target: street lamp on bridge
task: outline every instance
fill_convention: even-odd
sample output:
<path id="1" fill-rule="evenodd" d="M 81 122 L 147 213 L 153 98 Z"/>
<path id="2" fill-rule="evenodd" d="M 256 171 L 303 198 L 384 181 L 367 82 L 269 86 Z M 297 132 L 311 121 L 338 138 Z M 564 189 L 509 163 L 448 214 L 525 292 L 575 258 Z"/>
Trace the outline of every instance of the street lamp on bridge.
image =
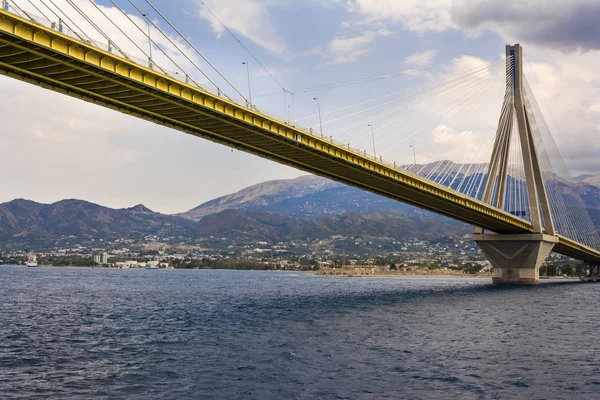
<path id="1" fill-rule="evenodd" d="M 153 70 L 152 51 L 152 42 L 151 35 L 150 22 L 149 17 L 147 13 L 143 13 L 142 15 L 145 19 L 146 17 L 148 34 L 149 44 L 149 59 L 148 57 L 149 63 L 149 68 Z"/>
<path id="2" fill-rule="evenodd" d="M 321 137 L 323 137 L 323 128 L 321 112 L 320 102 L 319 97 L 315 97 L 312 99 L 317 101 L 317 104 L 318 110 L 320 129 Z"/>
<path id="3" fill-rule="evenodd" d="M 249 108 L 253 108 L 252 98 L 251 89 L 251 85 L 249 69 L 249 63 L 247 62 L 242 62 L 242 65 L 246 65 L 247 73 L 248 88 L 249 100 Z"/>
<path id="4" fill-rule="evenodd" d="M 375 160 L 377 158 L 376 155 L 375 141 L 374 134 L 374 129 L 373 124 L 370 124 L 367 126 L 371 128 L 372 139 L 373 145 L 373 152 Z"/>

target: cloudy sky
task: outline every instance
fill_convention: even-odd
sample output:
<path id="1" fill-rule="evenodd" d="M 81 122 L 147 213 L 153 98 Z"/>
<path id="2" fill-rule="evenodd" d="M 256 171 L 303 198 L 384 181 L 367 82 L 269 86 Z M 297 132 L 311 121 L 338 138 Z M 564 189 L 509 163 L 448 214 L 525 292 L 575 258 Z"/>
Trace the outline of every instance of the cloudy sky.
<path id="1" fill-rule="evenodd" d="M 298 120 L 313 115 L 302 123 L 313 126 L 318 96 L 324 113 L 364 99 L 386 95 L 498 61 L 507 43 L 522 43 L 527 61 L 525 71 L 550 124 L 560 133 L 556 139 L 572 173 L 600 173 L 598 134 L 600 130 L 600 79 L 596 73 L 600 60 L 600 2 L 593 0 L 426 0 L 203 0 L 156 0 L 152 2 L 245 97 L 248 92 L 246 70 L 242 62 L 249 61 L 253 97 L 257 107 L 285 119 Z M 79 198 L 112 207 L 126 207 L 141 203 L 157 211 L 168 213 L 183 212 L 207 200 L 265 180 L 296 177 L 304 173 L 221 146 L 4 77 L 0 79 L 0 117 L 2 121 L 0 169 L 0 203 L 21 197 L 47 203 L 66 198 Z M 459 144 L 477 142 L 476 131 L 438 123 L 428 131 L 448 153 L 438 156 L 458 161 L 479 150 Z M 209 70 L 205 62 L 142 1 L 135 1 L 197 65 Z M 114 26 L 102 18 L 90 0 L 73 0 L 85 13 L 93 16 L 110 36 L 120 37 Z M 95 2 L 112 20 L 123 26 L 130 21 L 106 0 Z M 116 1 L 140 27 L 146 23 L 128 1 Z M 395 149 L 391 160 L 402 163 L 412 156 L 407 143 Z M 91 30 L 64 0 L 55 0 L 84 30 Z M 169 52 L 176 53 L 175 46 L 153 28 L 152 37 Z M 145 50 L 147 39 L 131 25 L 126 32 Z M 122 38 L 118 41 L 123 50 L 143 56 L 135 45 Z M 436 155 L 419 145 L 421 159 L 432 162 Z M 229 93 L 236 94 L 212 70 L 209 74 Z M 503 65 L 489 69 L 501 80 Z M 35 0 L 41 11 L 53 20 L 52 13 Z M 210 85 L 201 75 L 191 73 L 200 83 Z M 192 68 L 179 54 L 174 60 Z M 281 86 L 297 94 L 283 96 Z M 167 61 L 159 54 L 154 56 L 158 63 Z M 243 47 L 267 68 L 262 68 Z M 28 1 L 15 1 L 27 9 Z"/>

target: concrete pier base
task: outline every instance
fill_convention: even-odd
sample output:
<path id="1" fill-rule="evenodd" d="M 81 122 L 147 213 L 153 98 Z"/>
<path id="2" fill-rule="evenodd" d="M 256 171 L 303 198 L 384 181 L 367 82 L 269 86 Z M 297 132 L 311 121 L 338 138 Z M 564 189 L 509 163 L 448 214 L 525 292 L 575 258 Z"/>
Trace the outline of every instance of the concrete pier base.
<path id="1" fill-rule="evenodd" d="M 541 234 L 523 234 L 505 235 L 474 233 L 473 239 L 484 253 L 494 268 L 492 279 L 494 284 L 533 285 L 540 283 L 539 274 L 540 267 L 558 241 L 558 237 Z"/>

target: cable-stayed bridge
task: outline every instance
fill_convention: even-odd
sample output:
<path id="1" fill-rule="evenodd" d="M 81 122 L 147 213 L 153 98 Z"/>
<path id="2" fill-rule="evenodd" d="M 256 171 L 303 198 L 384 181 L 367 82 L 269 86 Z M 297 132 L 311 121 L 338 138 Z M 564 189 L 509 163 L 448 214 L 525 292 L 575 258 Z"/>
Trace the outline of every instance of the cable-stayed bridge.
<path id="1" fill-rule="evenodd" d="M 129 29 L 145 29 L 119 8 L 133 26 L 120 26 L 91 0 L 99 14 L 93 16 L 83 11 L 74 1 L 32 0 L 22 1 L 4 0 L 0 14 L 0 72 L 8 76 L 313 173 L 477 226 L 473 237 L 494 267 L 494 283 L 539 283 L 539 268 L 550 252 L 554 251 L 593 264 L 600 263 L 600 239 L 580 196 L 565 185 L 570 178 L 543 114 L 523 73 L 523 57 L 521 45 L 507 46 L 505 57 L 486 63 L 477 63 L 437 80 L 415 87 L 394 91 L 321 113 L 303 118 L 315 124 L 307 128 L 299 128 L 300 120 L 281 120 L 260 112 L 250 98 L 246 98 L 182 35 L 178 41 L 160 31 L 172 46 L 166 50 L 151 37 L 150 26 L 159 31 L 156 23 L 148 18 L 148 49 L 129 37 L 134 46 L 123 44 Z M 444 159 L 445 151 L 458 143 L 462 148 L 460 165 Z M 441 161 L 417 163 L 416 143 Z M 231 96 L 200 65 L 214 67 L 221 82 L 231 86 L 235 94 Z M 121 40 L 117 40 L 100 27 L 102 15 L 115 27 Z M 398 162 L 390 162 L 388 157 L 397 157 L 400 146 L 413 152 Z M 92 40 L 81 26 L 94 29 L 105 41 Z M 150 2 L 146 1 L 176 33 L 180 33 Z M 173 66 L 178 72 L 162 69 L 163 62 Z M 137 56 L 130 55 L 126 50 L 138 48 Z M 191 74 L 181 67 L 182 63 L 193 69 Z M 162 51 L 163 57 L 151 55 Z"/>

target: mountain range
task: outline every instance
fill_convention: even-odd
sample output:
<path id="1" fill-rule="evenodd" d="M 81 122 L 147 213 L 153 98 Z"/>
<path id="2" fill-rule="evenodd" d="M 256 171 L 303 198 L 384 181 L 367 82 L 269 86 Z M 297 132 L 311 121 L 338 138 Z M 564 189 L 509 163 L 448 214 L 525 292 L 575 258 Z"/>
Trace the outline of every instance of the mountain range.
<path id="1" fill-rule="evenodd" d="M 135 240 L 149 235 L 168 236 L 190 236 L 195 225 L 193 221 L 153 212 L 142 205 L 126 209 L 112 209 L 81 200 L 64 200 L 51 204 L 42 204 L 27 200 L 19 199 L 0 205 L 0 244 L 25 247 L 43 247 L 63 242 L 76 242 L 96 240 L 113 240 L 124 238 Z"/>
<path id="2" fill-rule="evenodd" d="M 295 239 L 324 239 L 335 235 L 361 237 L 414 237 L 430 240 L 471 233 L 472 227 L 368 192 L 315 176 L 303 176 L 296 179 L 271 181 L 251 186 L 229 195 L 223 196 L 200 205 L 187 212 L 174 215 L 166 215 L 152 211 L 142 205 L 124 209 L 113 209 L 80 200 L 65 200 L 52 204 L 42 204 L 20 198 L 0 205 L 0 247 L 33 248 L 125 239 L 139 242 L 149 236 L 172 242 L 190 242 L 203 237 L 216 237 L 248 242 L 259 240 L 273 242 Z M 596 225 L 600 227 L 600 187 L 587 182 L 600 182 L 600 176 L 581 176 L 574 182 L 561 181 L 560 184 L 565 193 L 580 193 Z"/>
<path id="3" fill-rule="evenodd" d="M 465 235 L 472 229 L 463 224 L 449 220 L 441 221 L 424 216 L 412 215 L 395 210 L 384 209 L 369 213 L 344 212 L 339 215 L 308 219 L 302 219 L 286 213 L 262 210 L 227 209 L 204 217 L 197 221 L 187 218 L 156 213 L 140 205 L 125 209 L 113 209 L 80 200 L 65 200 L 52 204 L 42 204 L 26 200 L 19 199 L 0 205 L 0 248 L 44 248 L 70 246 L 78 244 L 104 243 L 103 247 L 110 242 L 128 240 L 138 243 L 149 239 L 175 243 L 191 243 L 200 238 L 225 238 L 233 242 L 253 243 L 264 241 L 272 243 L 291 240 L 313 240 L 324 239 L 334 236 L 365 237 L 419 238 L 423 240 L 434 240 Z M 328 210 L 312 205 L 314 209 Z"/>

